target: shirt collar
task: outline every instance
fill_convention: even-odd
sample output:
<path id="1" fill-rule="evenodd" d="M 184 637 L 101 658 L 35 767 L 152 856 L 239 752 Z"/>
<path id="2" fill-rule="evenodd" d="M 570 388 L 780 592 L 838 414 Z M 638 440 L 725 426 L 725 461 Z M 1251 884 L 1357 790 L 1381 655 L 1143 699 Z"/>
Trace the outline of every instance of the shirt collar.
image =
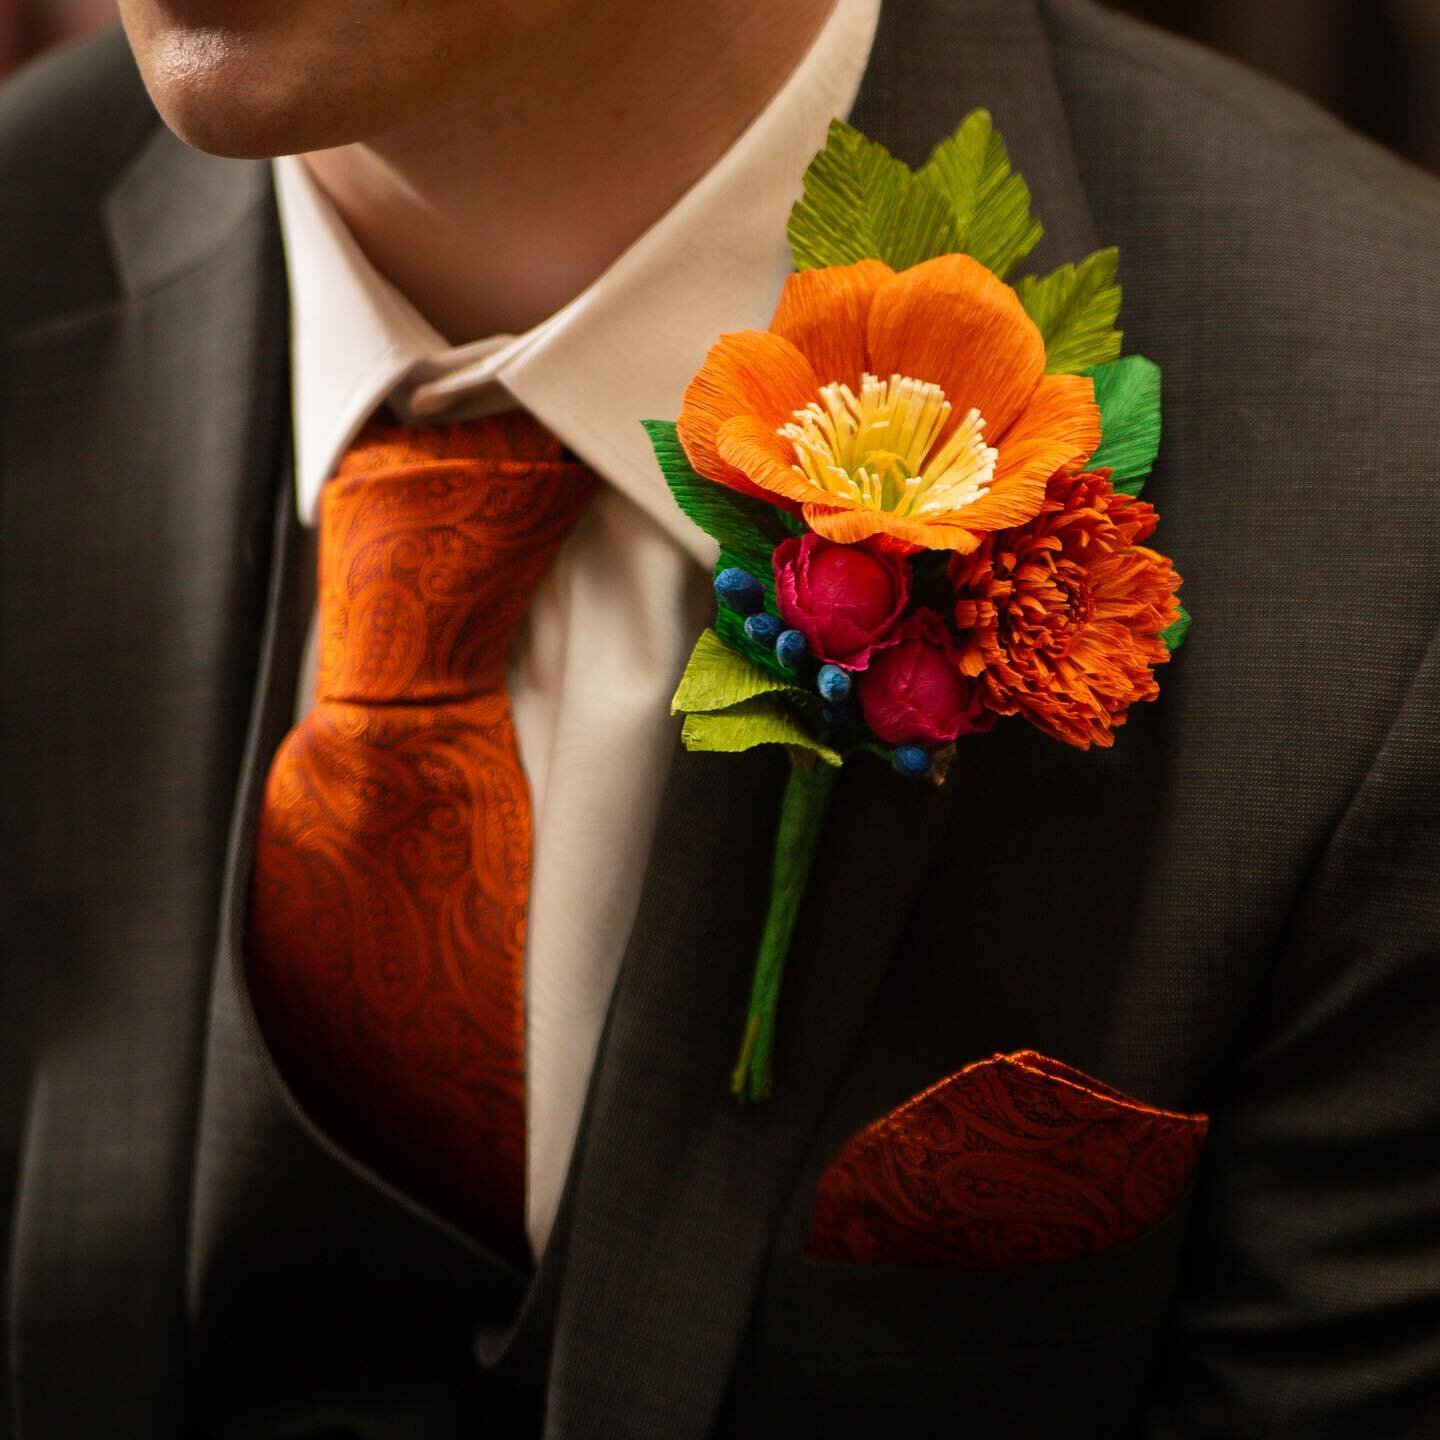
<path id="1" fill-rule="evenodd" d="M 291 299 L 292 377 L 298 502 L 302 518 L 312 524 L 321 488 L 365 421 L 386 400 L 406 418 L 422 420 L 497 393 L 526 407 L 607 482 L 622 491 L 705 564 L 713 558 L 713 544 L 673 506 L 639 420 L 677 415 L 684 389 L 711 343 L 724 331 L 766 327 L 791 263 L 784 228 L 807 162 L 823 144 L 830 118 L 849 114 L 869 55 L 881 0 L 839 0 L 793 74 L 735 143 L 683 197 L 574 300 L 528 332 L 451 347 L 370 263 L 297 156 L 274 161 Z"/>

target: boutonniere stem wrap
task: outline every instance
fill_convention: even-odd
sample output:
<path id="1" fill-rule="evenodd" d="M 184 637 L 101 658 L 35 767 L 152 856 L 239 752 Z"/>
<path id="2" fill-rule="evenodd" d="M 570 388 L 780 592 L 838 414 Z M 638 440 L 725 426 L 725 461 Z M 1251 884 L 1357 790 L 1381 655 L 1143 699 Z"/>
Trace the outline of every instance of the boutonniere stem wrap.
<path id="1" fill-rule="evenodd" d="M 673 702 L 688 749 L 731 752 L 778 744 L 791 758 L 776 831 L 770 896 L 731 1089 L 743 1101 L 771 1094 L 779 995 L 786 956 L 840 768 L 852 761 L 888 763 L 905 782 L 942 784 L 955 748 L 1013 716 L 1074 747 L 1109 746 L 1133 704 L 1157 697 L 1156 670 L 1182 641 L 1190 620 L 1176 598 L 1180 581 L 1168 559 L 1147 546 L 1159 517 L 1139 493 L 1157 455 L 1160 435 L 1160 372 L 1149 360 L 1122 356 L 1117 252 L 1108 249 L 1045 276 L 1010 279 L 1042 234 L 1028 195 L 985 111 L 973 112 L 916 173 L 840 121 L 809 168 L 788 229 L 796 270 L 785 284 L 769 329 L 721 335 L 688 387 L 676 422 L 646 421 L 659 465 L 681 510 L 718 542 L 715 625 L 701 634 Z"/>
<path id="2" fill-rule="evenodd" d="M 754 969 L 740 1050 L 731 1078 L 731 1091 L 743 1101 L 765 1099 L 770 1094 L 779 994 L 789 943 L 819 844 L 839 771 L 805 750 L 793 750 L 776 832 L 770 897 Z"/>

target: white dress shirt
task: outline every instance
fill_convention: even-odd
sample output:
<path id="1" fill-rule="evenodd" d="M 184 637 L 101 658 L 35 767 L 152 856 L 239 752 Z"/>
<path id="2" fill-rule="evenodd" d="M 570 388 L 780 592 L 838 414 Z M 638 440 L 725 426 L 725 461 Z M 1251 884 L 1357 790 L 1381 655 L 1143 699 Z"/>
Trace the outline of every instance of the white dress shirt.
<path id="1" fill-rule="evenodd" d="M 839 0 L 808 52 L 760 115 L 682 199 L 573 301 L 528 332 L 451 347 L 371 265 L 297 157 L 274 162 L 290 289 L 297 490 L 302 520 L 313 525 L 321 488 L 366 420 L 382 405 L 416 423 L 521 404 L 607 482 L 539 586 L 511 657 L 509 687 L 518 746 L 532 793 L 534 848 L 526 949 L 527 1231 L 538 1257 L 553 1224 L 610 995 L 634 916 L 675 730 L 668 705 L 690 649 L 706 619 L 715 545 L 675 508 L 639 420 L 676 417 L 684 388 L 719 333 L 767 325 L 790 265 L 785 227 L 805 166 L 824 141 L 829 119 L 849 114 L 869 54 L 881 0 Z M 299 693 L 302 715 L 314 702 L 314 625 Z"/>

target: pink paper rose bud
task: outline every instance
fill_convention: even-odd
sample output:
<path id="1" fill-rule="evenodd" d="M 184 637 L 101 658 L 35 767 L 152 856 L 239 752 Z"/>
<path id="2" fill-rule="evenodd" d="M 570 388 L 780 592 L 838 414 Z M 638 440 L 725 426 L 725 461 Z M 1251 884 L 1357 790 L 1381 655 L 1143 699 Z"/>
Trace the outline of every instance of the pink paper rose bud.
<path id="1" fill-rule="evenodd" d="M 803 634 L 813 655 L 822 661 L 853 670 L 865 670 L 876 650 L 893 643 L 893 629 L 910 595 L 910 570 L 905 559 L 874 544 L 841 545 L 808 533 L 780 543 L 773 556 L 777 606 L 786 623 Z"/>
<path id="2" fill-rule="evenodd" d="M 944 621 L 933 610 L 919 610 L 896 628 L 896 644 L 878 653 L 866 674 L 856 680 L 856 691 L 864 720 L 879 738 L 887 744 L 933 747 L 993 726 L 995 716 L 982 707 L 979 687 L 961 673 L 958 654 Z"/>

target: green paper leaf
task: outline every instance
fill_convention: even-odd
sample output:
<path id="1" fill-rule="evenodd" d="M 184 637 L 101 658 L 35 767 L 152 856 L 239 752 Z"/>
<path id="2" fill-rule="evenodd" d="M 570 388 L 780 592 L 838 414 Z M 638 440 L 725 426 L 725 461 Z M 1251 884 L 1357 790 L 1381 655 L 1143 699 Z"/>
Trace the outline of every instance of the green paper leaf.
<path id="1" fill-rule="evenodd" d="M 765 645 L 752 640 L 744 631 L 744 618 L 721 603 L 717 608 L 715 630 L 726 645 L 750 663 L 764 670 L 786 684 L 794 684 L 795 673 L 781 663 L 772 645 Z M 771 613 L 775 612 L 773 596 L 767 589 L 767 608 Z M 722 566 L 716 568 L 723 568 L 727 553 L 722 551 Z"/>
<path id="2" fill-rule="evenodd" d="M 787 682 L 768 673 L 733 651 L 713 629 L 706 629 L 697 642 L 671 705 L 671 714 L 724 710 L 758 696 L 787 688 Z"/>
<path id="3" fill-rule="evenodd" d="M 660 469 L 680 509 L 699 527 L 721 543 L 715 574 L 731 566 L 747 570 L 763 585 L 767 610 L 775 614 L 772 559 L 775 546 L 791 535 L 803 532 L 803 523 L 788 512 L 710 481 L 693 469 L 678 438 L 674 421 L 643 420 Z M 757 644 L 744 633 L 744 619 L 722 604 L 718 610 L 715 629 L 730 649 L 788 683 L 794 676 L 774 655 L 773 647 Z"/>
<path id="4" fill-rule="evenodd" d="M 805 171 L 803 196 L 791 210 L 787 231 L 796 270 L 852 263 L 867 258 L 878 258 L 899 270 L 958 248 L 951 203 L 934 185 L 914 175 L 905 164 L 845 122 L 832 119 L 826 144 Z"/>
<path id="5" fill-rule="evenodd" d="M 952 136 L 940 142 L 917 175 L 941 192 L 951 204 L 958 248 L 1004 279 L 1034 248 L 1044 232 L 1032 213 L 1030 190 L 1022 177 L 1012 171 L 1006 147 L 986 110 L 978 109 L 968 115 Z"/>
<path id="6" fill-rule="evenodd" d="M 767 583 L 771 575 L 771 556 L 775 545 L 798 527 L 792 517 L 775 507 L 727 488 L 695 472 L 677 436 L 674 421 L 646 420 L 641 422 L 649 437 L 661 472 L 681 511 L 706 533 L 716 539 L 733 557 L 725 563 L 742 566 Z"/>
<path id="7" fill-rule="evenodd" d="M 767 1099 L 773 1090 L 773 1061 L 780 990 L 791 939 L 823 834 L 838 775 L 835 767 L 817 762 L 815 755 L 793 749 L 775 837 L 769 903 L 757 953 L 741 1046 L 731 1078 L 731 1092 L 744 1103 Z"/>
<path id="8" fill-rule="evenodd" d="M 1089 469 L 1110 468 L 1115 491 L 1138 496 L 1157 456 L 1161 435 L 1161 373 L 1158 366 L 1144 357 L 1133 356 L 1085 371 L 1095 384 L 1095 398 L 1102 415 L 1102 442 L 1089 463 Z"/>
<path id="9" fill-rule="evenodd" d="M 1114 247 L 1096 252 L 1078 266 L 1066 265 L 1043 278 L 1025 277 L 1015 287 L 1018 298 L 1045 338 L 1047 374 L 1071 373 L 1119 359 L 1123 335 L 1114 328 L 1121 304 L 1121 289 L 1116 281 L 1119 253 Z"/>
<path id="10" fill-rule="evenodd" d="M 744 551 L 733 549 L 727 544 L 722 543 L 714 572 L 716 578 L 724 570 L 730 568 L 744 568 L 756 578 L 762 586 L 766 609 L 772 613 L 776 612 L 773 564 L 773 548 L 767 544 L 766 549 L 751 555 Z M 722 604 L 719 609 L 725 613 L 735 614 Z M 743 629 L 743 617 L 736 616 Z"/>
<path id="11" fill-rule="evenodd" d="M 745 618 L 721 602 L 717 607 L 715 629 L 728 648 L 787 683 L 794 683 L 795 673 L 781 662 L 772 644 L 765 644 L 752 640 L 745 630 Z M 717 577 L 724 569 L 736 566 L 747 569 L 760 581 L 764 595 L 764 607 L 768 613 L 778 614 L 774 585 L 773 565 L 770 552 L 766 553 L 763 570 L 755 569 L 744 554 L 722 545 L 714 573 Z"/>
<path id="12" fill-rule="evenodd" d="M 682 731 L 682 741 L 691 751 L 740 752 L 765 744 L 778 744 L 812 752 L 828 765 L 839 766 L 843 762 L 839 752 L 821 742 L 806 726 L 798 715 L 778 695 L 761 695 L 717 713 L 695 713 L 687 716 Z"/>
<path id="13" fill-rule="evenodd" d="M 1192 617 L 1182 605 L 1178 618 L 1160 634 L 1160 638 L 1172 655 L 1184 643 L 1192 623 Z"/>

